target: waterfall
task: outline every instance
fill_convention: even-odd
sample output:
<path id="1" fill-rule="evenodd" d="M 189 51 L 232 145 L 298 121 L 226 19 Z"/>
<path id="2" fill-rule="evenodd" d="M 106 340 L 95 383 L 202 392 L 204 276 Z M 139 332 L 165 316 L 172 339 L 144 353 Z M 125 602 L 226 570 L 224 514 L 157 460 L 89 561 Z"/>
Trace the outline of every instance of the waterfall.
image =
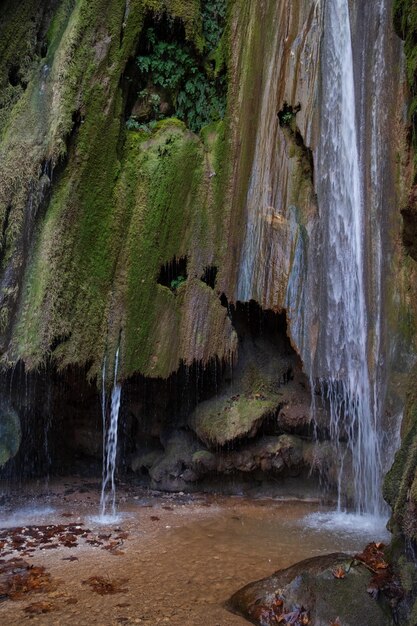
<path id="1" fill-rule="evenodd" d="M 114 381 L 111 396 L 110 419 L 107 421 L 107 408 L 105 387 L 106 365 L 106 361 L 104 359 L 102 375 L 102 407 L 103 429 L 103 478 L 100 505 L 101 515 L 103 518 L 111 505 L 111 516 L 116 516 L 116 494 L 115 475 L 117 454 L 118 432 L 118 424 L 121 400 L 121 384 L 117 383 L 117 379 L 119 360 L 119 348 L 116 353 L 114 372 Z"/>
<path id="2" fill-rule="evenodd" d="M 375 378 L 371 368 L 371 351 L 379 348 L 369 346 L 370 322 L 366 294 L 367 285 L 366 272 L 370 251 L 366 249 L 365 222 L 365 203 L 361 168 L 351 32 L 348 0 L 329 0 L 325 6 L 322 57 L 321 106 L 321 122 L 317 166 L 317 191 L 320 210 L 319 230 L 314 266 L 320 269 L 315 281 L 320 296 L 319 323 L 316 352 L 312 364 L 312 371 L 330 408 L 330 432 L 333 443 L 338 451 L 339 475 L 339 509 L 342 505 L 341 492 L 347 481 L 352 480 L 354 505 L 357 512 L 378 515 L 382 509 L 381 485 L 382 473 L 378 407 Z"/>

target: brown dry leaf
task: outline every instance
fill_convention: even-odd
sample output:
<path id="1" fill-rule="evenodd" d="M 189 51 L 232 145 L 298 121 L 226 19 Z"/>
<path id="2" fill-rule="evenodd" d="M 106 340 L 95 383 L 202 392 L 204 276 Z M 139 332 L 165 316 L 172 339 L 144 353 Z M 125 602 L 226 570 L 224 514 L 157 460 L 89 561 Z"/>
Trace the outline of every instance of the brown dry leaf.
<path id="1" fill-rule="evenodd" d="M 339 566 L 333 570 L 332 571 L 333 576 L 337 579 L 344 579 L 346 576 L 346 572 L 344 567 L 343 566 Z"/>
<path id="2" fill-rule="evenodd" d="M 119 540 L 123 540 L 128 538 L 129 534 L 127 531 L 122 531 L 124 532 L 119 532 L 115 539 Z"/>
<path id="3" fill-rule="evenodd" d="M 381 543 L 377 544 L 373 542 L 366 546 L 362 553 L 355 555 L 355 558 L 363 563 L 369 569 L 374 572 L 378 570 L 388 568 L 388 563 L 385 561 L 383 549 L 385 546 Z"/>
<path id="4" fill-rule="evenodd" d="M 29 605 L 25 607 L 24 611 L 29 614 L 34 615 L 36 615 L 48 613 L 52 611 L 53 610 L 53 606 L 50 602 L 40 601 L 41 602 L 36 602 Z"/>
<path id="5" fill-rule="evenodd" d="M 127 579 L 113 579 L 113 580 L 99 576 L 93 576 L 82 582 L 83 584 L 87 584 L 91 587 L 93 591 L 101 595 L 107 595 L 119 593 L 124 593 L 128 591 L 128 590 L 122 586 L 129 580 Z"/>
<path id="6" fill-rule="evenodd" d="M 158 521 L 161 519 L 157 516 L 150 516 L 151 521 Z"/>
<path id="7" fill-rule="evenodd" d="M 332 622 L 331 622 L 330 626 L 342 626 L 342 625 L 339 618 L 338 617 Z"/>

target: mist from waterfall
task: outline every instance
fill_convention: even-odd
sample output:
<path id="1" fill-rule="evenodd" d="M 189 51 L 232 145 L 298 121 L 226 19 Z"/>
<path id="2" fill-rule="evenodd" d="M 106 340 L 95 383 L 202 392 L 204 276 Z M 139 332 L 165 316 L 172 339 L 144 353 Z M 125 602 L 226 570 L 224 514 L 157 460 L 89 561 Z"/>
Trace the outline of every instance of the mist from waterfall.
<path id="1" fill-rule="evenodd" d="M 316 351 L 312 366 L 312 384 L 318 384 L 330 411 L 330 435 L 336 449 L 339 467 L 338 502 L 340 510 L 348 481 L 353 481 L 352 494 L 355 508 L 358 513 L 381 514 L 383 507 L 381 492 L 382 468 L 378 405 L 375 378 L 370 370 L 371 359 L 369 341 L 370 325 L 366 295 L 366 267 L 368 262 L 365 233 L 365 207 L 360 158 L 351 31 L 348 0 L 332 0 L 326 3 L 324 14 L 324 34 L 322 52 L 321 121 L 317 168 L 317 189 L 320 212 L 320 230 L 318 251 L 316 257 L 321 273 L 316 281 L 320 295 L 319 326 Z"/>

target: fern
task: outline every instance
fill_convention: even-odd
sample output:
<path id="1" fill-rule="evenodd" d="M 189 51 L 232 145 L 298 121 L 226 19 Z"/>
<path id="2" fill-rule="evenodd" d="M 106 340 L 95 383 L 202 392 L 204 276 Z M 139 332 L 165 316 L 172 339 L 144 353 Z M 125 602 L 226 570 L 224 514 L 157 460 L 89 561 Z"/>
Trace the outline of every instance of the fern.
<path id="1" fill-rule="evenodd" d="M 136 62 L 140 72 L 142 85 L 153 85 L 156 90 L 163 90 L 164 96 L 170 100 L 175 111 L 175 116 L 184 121 L 192 131 L 197 132 L 204 126 L 224 117 L 226 102 L 226 84 L 225 77 L 216 75 L 208 61 L 209 56 L 219 44 L 223 32 L 226 13 L 226 0 L 202 0 L 203 31 L 206 42 L 205 56 L 198 54 L 191 46 L 184 42 L 175 42 L 159 39 L 156 31 L 151 28 L 147 30 L 148 53 L 137 57 Z M 159 94 L 150 92 L 146 89 L 139 93 L 139 97 L 147 97 L 151 106 L 151 114 L 154 120 L 162 119 L 159 108 L 161 100 Z"/>

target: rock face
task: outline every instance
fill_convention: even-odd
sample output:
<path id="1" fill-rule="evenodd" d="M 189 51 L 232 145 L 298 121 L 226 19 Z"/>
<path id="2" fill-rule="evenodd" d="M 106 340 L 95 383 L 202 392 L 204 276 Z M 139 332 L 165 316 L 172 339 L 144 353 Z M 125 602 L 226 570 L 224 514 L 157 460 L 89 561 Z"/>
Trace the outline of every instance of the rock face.
<path id="1" fill-rule="evenodd" d="M 262 626 L 276 624 L 281 615 L 285 615 L 287 620 L 282 623 L 310 624 L 317 626 L 326 626 L 340 624 L 344 626 L 356 626 L 360 624 L 368 624 L 374 626 L 392 626 L 394 622 L 387 607 L 382 605 L 370 596 L 367 589 L 372 574 L 365 566 L 356 562 L 348 554 L 338 553 L 305 560 L 284 570 L 279 571 L 270 577 L 245 587 L 232 596 L 228 604 L 230 610 L 240 614 L 253 623 Z"/>
<path id="2" fill-rule="evenodd" d="M 417 581 L 415 575 L 416 560 L 415 547 L 417 540 L 417 402 L 416 387 L 417 371 L 414 359 L 414 367 L 409 372 L 397 379 L 396 385 L 406 391 L 406 403 L 401 431 L 401 448 L 397 453 L 392 467 L 385 478 L 384 497 L 393 510 L 389 526 L 393 534 L 392 552 L 407 593 L 403 608 L 402 623 L 412 626 L 417 622 Z M 407 253 L 406 264 L 409 283 L 409 302 L 410 316 L 405 328 L 409 343 L 415 339 L 416 317 L 417 312 L 416 305 L 417 267 L 416 262 L 417 234 L 416 151 L 416 118 L 415 114 L 417 91 L 416 40 L 417 22 L 414 2 L 409 0 L 394 0 L 394 21 L 396 32 L 404 41 L 406 61 L 405 65 L 409 90 L 409 124 L 408 133 L 404 138 L 400 161 L 401 171 L 400 188 L 402 192 L 399 206 L 403 219 L 402 242 Z"/>
<path id="3" fill-rule="evenodd" d="M 21 430 L 19 417 L 12 407 L 7 405 L 7 403 L 2 402 L 0 405 L 0 467 L 4 465 L 8 460 L 15 456 L 19 449 L 21 438 Z"/>
<path id="4" fill-rule="evenodd" d="M 305 269 L 303 256 L 316 209 L 313 182 L 313 158 L 321 28 L 320 6 L 311 0 L 304 0 L 295 8 L 291 0 L 233 3 L 226 22 L 210 24 L 210 14 L 198 0 L 143 0 L 126 4 L 101 0 L 93 7 L 85 0 L 79 5 L 69 0 L 40 3 L 24 0 L 19 6 L 8 0 L 2 6 L 0 84 L 2 91 L 0 155 L 0 219 L 4 232 L 0 262 L 1 352 L 7 366 L 21 360 L 30 369 L 48 360 L 59 367 L 88 367 L 90 377 L 99 379 L 104 357 L 112 360 L 120 343 L 120 379 L 137 374 L 167 378 L 183 363 L 207 365 L 211 359 L 227 360 L 236 355 L 237 337 L 221 299 L 231 302 L 256 300 L 263 309 L 289 310 L 289 335 L 300 324 L 298 278 Z M 214 73 L 228 79 L 228 99 L 225 120 L 214 121 L 197 134 L 180 119 L 155 119 L 143 128 L 131 124 L 139 92 L 154 93 L 140 82 L 136 60 L 142 54 L 149 29 L 174 40 L 203 66 L 209 57 Z M 214 14 L 225 16 L 225 0 L 216 0 Z M 181 263 L 184 283 L 172 290 L 170 283 L 177 280 Z M 213 26 L 219 31 L 216 42 L 207 34 Z M 172 276 L 167 284 L 161 278 L 165 267 Z M 285 116 L 286 108 L 294 113 L 289 121 Z M 257 232 L 255 248 L 249 234 Z"/>

